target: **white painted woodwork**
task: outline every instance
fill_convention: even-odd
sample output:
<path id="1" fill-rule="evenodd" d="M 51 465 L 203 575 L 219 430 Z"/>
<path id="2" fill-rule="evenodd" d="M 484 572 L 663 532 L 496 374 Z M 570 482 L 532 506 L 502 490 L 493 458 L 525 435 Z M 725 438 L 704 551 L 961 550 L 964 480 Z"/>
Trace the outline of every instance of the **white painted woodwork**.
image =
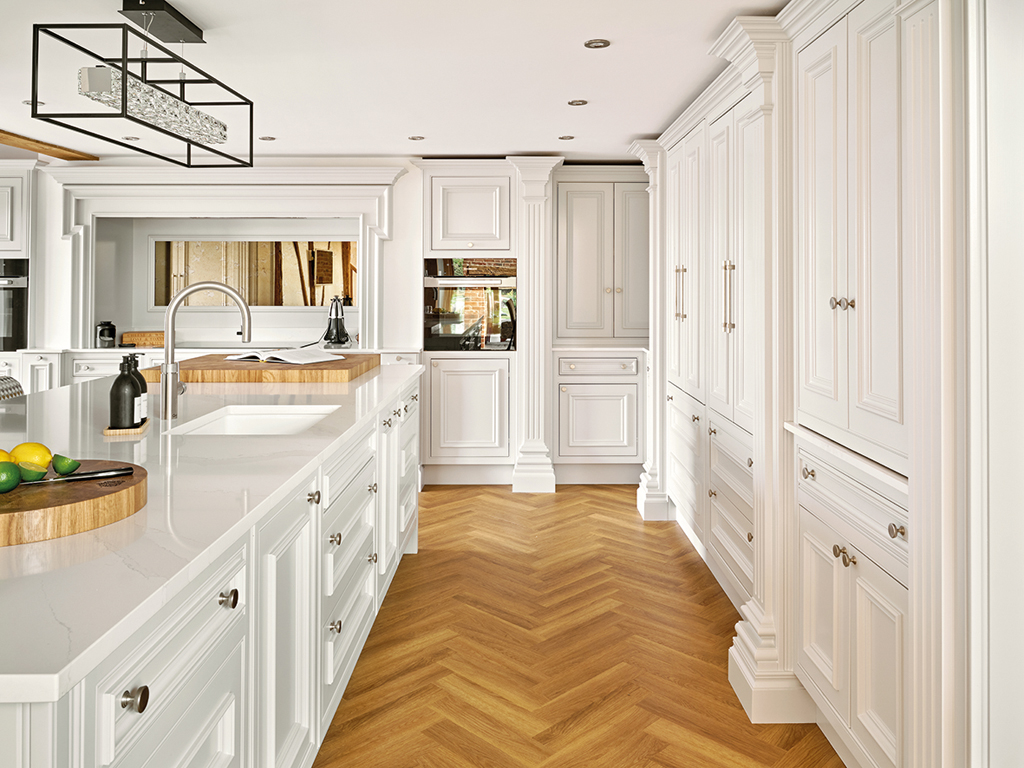
<path id="1" fill-rule="evenodd" d="M 314 482 L 302 487 L 278 512 L 258 526 L 256 533 L 256 553 L 259 560 L 256 697 L 257 701 L 255 727 L 257 763 L 278 768 L 305 768 L 318 745 L 315 674 L 317 634 L 315 628 L 314 522 L 312 516 L 320 508 L 308 500 L 306 495 L 316 490 Z"/>
<path id="2" fill-rule="evenodd" d="M 401 406 L 396 400 L 393 406 L 383 412 L 378 418 L 377 434 L 379 455 L 386 469 L 382 474 L 373 492 L 378 495 L 376 529 L 376 550 L 377 584 L 376 607 L 378 611 L 397 568 L 401 553 L 399 546 L 400 527 L 399 520 L 399 484 L 401 468 L 401 436 L 400 432 Z"/>
<path id="3" fill-rule="evenodd" d="M 667 491 L 678 512 L 702 541 L 704 537 L 707 497 L 705 485 L 707 445 L 705 407 L 675 386 L 670 384 L 667 403 L 666 456 Z"/>
<path id="4" fill-rule="evenodd" d="M 723 574 L 729 583 L 722 585 L 738 610 L 749 601 L 753 591 L 754 548 L 752 539 L 753 527 L 750 521 L 730 500 L 715 481 L 712 474 L 709 478 L 708 488 L 714 495 L 709 496 L 708 532 L 706 539 L 710 565 L 716 574 Z"/>
<path id="5" fill-rule="evenodd" d="M 433 250 L 510 250 L 510 179 L 506 177 L 450 177 L 434 176 L 431 181 L 431 246 Z"/>
<path id="6" fill-rule="evenodd" d="M 614 183 L 614 303 L 613 312 L 614 322 L 613 335 L 617 338 L 645 338 L 649 335 L 650 281 L 650 240 L 649 236 L 650 200 L 647 183 Z"/>
<path id="7" fill-rule="evenodd" d="M 0 376 L 9 376 L 19 381 L 25 389 L 21 374 L 22 357 L 20 353 L 0 353 Z"/>
<path id="8" fill-rule="evenodd" d="M 458 359 L 446 358 L 433 358 L 430 363 L 430 457 L 509 457 L 509 395 L 508 391 L 509 359 L 503 358 L 463 357 Z"/>
<path id="9" fill-rule="evenodd" d="M 31 351 L 22 353 L 21 360 L 22 384 L 26 393 L 36 393 L 60 386 L 61 352 L 38 352 Z"/>
<path id="10" fill-rule="evenodd" d="M 636 357 L 560 357 L 558 359 L 558 373 L 561 377 L 584 376 L 636 376 L 639 372 L 638 361 Z"/>
<path id="11" fill-rule="evenodd" d="M 706 417 L 708 438 L 707 448 L 709 480 L 731 503 L 752 526 L 754 518 L 754 502 L 753 441 L 750 435 L 729 421 L 709 412 Z"/>
<path id="12" fill-rule="evenodd" d="M 24 205 L 25 183 L 23 177 L 14 177 L 0 176 L 0 252 L 23 251 L 26 234 L 23 230 L 25 225 Z"/>
<path id="13" fill-rule="evenodd" d="M 730 351 L 730 306 L 733 297 L 730 288 L 735 272 L 733 257 L 733 224 L 732 220 L 734 188 L 734 112 L 730 112 L 708 127 L 708 226 L 705 264 L 708 270 L 708 359 L 707 404 L 728 418 L 732 416 L 732 387 L 733 369 Z"/>
<path id="14" fill-rule="evenodd" d="M 614 333 L 613 321 L 615 269 L 614 262 L 614 241 L 615 207 L 614 184 L 577 182 L 558 184 L 557 309 L 557 335 L 563 338 L 586 337 L 611 337 Z"/>
<path id="15" fill-rule="evenodd" d="M 611 456 L 638 457 L 638 396 L 636 384 L 560 384 L 559 389 L 559 456 Z"/>

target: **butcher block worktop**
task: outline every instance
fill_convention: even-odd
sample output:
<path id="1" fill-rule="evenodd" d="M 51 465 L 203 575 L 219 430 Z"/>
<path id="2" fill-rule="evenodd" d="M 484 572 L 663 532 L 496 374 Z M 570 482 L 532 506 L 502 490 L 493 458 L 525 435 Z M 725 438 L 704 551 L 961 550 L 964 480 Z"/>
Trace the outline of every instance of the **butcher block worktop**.
<path id="1" fill-rule="evenodd" d="M 334 361 L 301 365 L 226 360 L 227 354 L 210 354 L 179 362 L 179 380 L 186 383 L 347 383 L 379 366 L 380 354 L 347 354 Z M 160 379 L 160 368 L 154 367 L 141 370 L 147 383 L 158 383 Z"/>

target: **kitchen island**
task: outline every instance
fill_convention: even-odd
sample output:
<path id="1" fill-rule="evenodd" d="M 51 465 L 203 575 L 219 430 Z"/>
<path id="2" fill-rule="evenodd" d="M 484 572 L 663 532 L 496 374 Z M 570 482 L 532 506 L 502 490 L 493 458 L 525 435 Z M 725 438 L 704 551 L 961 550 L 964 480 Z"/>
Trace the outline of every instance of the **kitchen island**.
<path id="1" fill-rule="evenodd" d="M 294 434 L 172 434 L 156 419 L 141 438 L 105 438 L 110 378 L 64 387 L 0 403 L 0 448 L 33 439 L 68 457 L 134 462 L 148 471 L 148 502 L 138 513 L 112 525 L 61 539 L 0 548 L 0 748 L 0 766 L 253 765 L 304 766 L 311 764 L 403 552 L 415 551 L 419 484 L 418 387 L 421 366 L 382 366 L 346 384 L 193 384 L 180 400 L 175 432 L 192 422 L 205 423 L 227 406 L 238 412 L 314 413 L 319 420 Z M 150 410 L 157 410 L 157 387 L 150 387 Z M 252 429 L 234 424 L 225 431 Z"/>

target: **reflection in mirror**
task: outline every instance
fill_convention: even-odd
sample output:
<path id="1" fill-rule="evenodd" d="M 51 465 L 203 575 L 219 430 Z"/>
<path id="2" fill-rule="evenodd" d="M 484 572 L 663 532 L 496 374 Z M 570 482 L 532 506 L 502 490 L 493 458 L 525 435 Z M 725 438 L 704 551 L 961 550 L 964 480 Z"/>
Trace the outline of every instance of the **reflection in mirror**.
<path id="1" fill-rule="evenodd" d="M 190 284 L 205 281 L 221 282 L 238 290 L 250 306 L 326 306 L 334 295 L 339 295 L 347 306 L 356 306 L 357 243 L 352 241 L 315 242 L 311 241 L 156 241 L 154 245 L 155 268 L 154 287 L 154 307 L 167 306 L 171 297 Z M 229 298 L 221 292 L 205 291 L 190 295 L 184 302 L 186 306 L 226 306 Z"/>

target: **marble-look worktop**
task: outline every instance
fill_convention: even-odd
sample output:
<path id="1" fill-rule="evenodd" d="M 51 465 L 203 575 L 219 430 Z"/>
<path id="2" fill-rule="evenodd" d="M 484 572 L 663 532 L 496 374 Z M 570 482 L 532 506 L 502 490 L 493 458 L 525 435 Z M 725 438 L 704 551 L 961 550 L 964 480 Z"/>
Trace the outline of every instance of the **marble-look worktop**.
<path id="1" fill-rule="evenodd" d="M 8 448 L 26 439 L 42 442 L 55 452 L 77 458 L 124 460 L 144 466 L 148 472 L 148 504 L 135 515 L 103 528 L 56 540 L 0 548 L 0 702 L 55 702 L 244 532 L 291 493 L 320 463 L 424 370 L 419 365 L 382 366 L 348 384 L 191 384 L 179 402 L 179 425 L 229 404 L 338 405 L 338 409 L 306 431 L 295 435 L 239 436 L 167 435 L 158 419 L 138 441 L 112 441 L 101 434 L 108 417 L 109 378 L 61 388 L 9 401 L 0 410 L 0 447 Z M 158 408 L 158 387 L 149 388 L 151 413 Z"/>

